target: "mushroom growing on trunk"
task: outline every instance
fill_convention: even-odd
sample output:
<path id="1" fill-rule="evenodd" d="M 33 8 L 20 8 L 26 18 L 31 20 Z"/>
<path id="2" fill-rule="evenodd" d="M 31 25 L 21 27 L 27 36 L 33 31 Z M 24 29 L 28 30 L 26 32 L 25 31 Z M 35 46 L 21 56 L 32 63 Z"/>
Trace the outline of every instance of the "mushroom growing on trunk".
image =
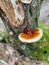
<path id="1" fill-rule="evenodd" d="M 4 15 L 3 15 L 0 13 L 2 15 L 2 18 L 4 18 L 6 20 L 6 22 L 4 21 L 5 22 L 5 25 L 7 23 L 7 25 L 9 25 L 10 28 L 11 28 L 12 31 L 14 31 L 15 33 L 17 33 L 17 31 L 21 31 L 21 32 L 24 31 L 25 28 L 28 27 L 31 28 L 34 31 L 38 27 L 38 17 L 39 17 L 39 10 L 40 10 L 41 0 L 0 0 L 0 7 L 5 14 L 5 18 Z M 7 23 L 7 20 L 8 20 L 8 23 Z M 28 31 L 27 33 L 29 33 Z M 21 30 L 23 30 L 21 31 Z M 26 2 L 26 3 L 25 3 Z M 20 32 L 19 32 L 20 33 Z"/>
<path id="2" fill-rule="evenodd" d="M 18 37 L 20 41 L 27 43 L 31 43 L 36 42 L 40 40 L 43 34 L 42 30 L 39 28 L 38 28 L 34 30 L 33 30 L 29 28 L 25 29 L 25 32 L 24 33 L 20 33 Z"/>

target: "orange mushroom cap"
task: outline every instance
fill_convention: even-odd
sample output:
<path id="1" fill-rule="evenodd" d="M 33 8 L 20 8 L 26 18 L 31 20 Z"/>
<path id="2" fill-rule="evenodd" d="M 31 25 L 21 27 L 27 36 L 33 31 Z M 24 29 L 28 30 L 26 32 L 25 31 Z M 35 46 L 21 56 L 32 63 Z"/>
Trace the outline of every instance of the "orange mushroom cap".
<path id="1" fill-rule="evenodd" d="M 34 30 L 31 35 L 26 33 L 20 33 L 18 37 L 19 37 L 19 40 L 23 42 L 30 43 L 36 42 L 40 40 L 43 34 L 42 30 L 39 28 L 38 28 Z"/>

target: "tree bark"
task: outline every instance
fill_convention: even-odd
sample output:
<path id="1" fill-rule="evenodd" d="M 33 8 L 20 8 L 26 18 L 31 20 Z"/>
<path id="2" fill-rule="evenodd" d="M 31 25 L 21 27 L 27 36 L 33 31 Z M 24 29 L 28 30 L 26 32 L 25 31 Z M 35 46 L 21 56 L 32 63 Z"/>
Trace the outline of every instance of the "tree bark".
<path id="1" fill-rule="evenodd" d="M 17 14 L 21 13 L 19 14 L 22 15 L 22 21 L 21 18 L 19 16 L 15 19 L 14 9 L 12 4 L 11 1 L 12 0 L 0 0 L 0 7 L 1 9 L 0 10 L 2 10 L 5 14 L 6 16 L 2 15 L 3 14 L 0 12 L 0 16 L 1 14 L 2 16 L 7 22 L 4 23 L 7 23 L 9 25 L 10 29 L 11 29 L 15 32 L 22 30 L 24 30 L 25 27 L 29 27 L 33 29 L 34 29 L 38 27 L 38 20 L 40 9 L 40 5 L 41 7 L 42 0 L 31 0 L 33 1 L 29 4 L 25 4 L 21 3 L 22 2 L 17 0 L 16 3 L 15 7 L 18 3 L 18 6 L 20 4 L 19 8 L 18 9 L 19 12 L 15 12 L 17 13 L 15 14 L 19 13 Z M 19 17 L 19 18 L 18 19 L 18 17 Z M 9 21 L 7 21 L 7 20 L 8 20 Z"/>
<path id="2" fill-rule="evenodd" d="M 31 4 L 27 5 L 27 11 L 28 9 L 27 13 L 28 12 L 27 18 L 28 16 L 28 25 L 29 23 L 28 27 L 29 26 L 33 29 L 37 28 L 38 26 L 38 16 L 39 18 L 41 4 L 43 0 L 32 0 Z"/>

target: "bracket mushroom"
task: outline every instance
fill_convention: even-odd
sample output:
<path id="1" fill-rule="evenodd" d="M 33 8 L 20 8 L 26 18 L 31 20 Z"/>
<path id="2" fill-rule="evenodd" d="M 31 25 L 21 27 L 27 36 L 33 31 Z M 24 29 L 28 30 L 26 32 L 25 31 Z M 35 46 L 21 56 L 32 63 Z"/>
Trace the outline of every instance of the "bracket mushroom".
<path id="1" fill-rule="evenodd" d="M 43 31 L 39 28 L 38 28 L 34 30 L 33 31 L 31 29 L 27 29 L 27 31 L 23 33 L 20 33 L 18 37 L 20 41 L 27 43 L 32 43 L 36 42 L 40 40 L 43 34 Z M 30 32 L 32 31 L 32 33 Z M 30 33 L 31 33 L 31 34 L 30 35 Z"/>

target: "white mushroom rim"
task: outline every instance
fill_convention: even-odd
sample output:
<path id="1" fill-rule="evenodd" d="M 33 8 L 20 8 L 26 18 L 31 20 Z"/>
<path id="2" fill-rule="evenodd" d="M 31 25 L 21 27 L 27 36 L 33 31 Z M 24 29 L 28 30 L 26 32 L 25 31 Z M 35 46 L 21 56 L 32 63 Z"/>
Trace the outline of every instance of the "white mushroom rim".
<path id="1" fill-rule="evenodd" d="M 43 34 L 43 32 L 40 28 L 36 28 L 39 30 L 40 34 L 38 35 L 39 36 L 33 39 L 28 40 L 24 39 L 21 37 L 20 36 L 21 32 L 18 37 L 20 41 L 27 43 L 32 43 L 36 42 L 40 40 Z"/>
<path id="2" fill-rule="evenodd" d="M 21 0 L 22 3 L 28 4 L 32 2 L 32 0 Z"/>

